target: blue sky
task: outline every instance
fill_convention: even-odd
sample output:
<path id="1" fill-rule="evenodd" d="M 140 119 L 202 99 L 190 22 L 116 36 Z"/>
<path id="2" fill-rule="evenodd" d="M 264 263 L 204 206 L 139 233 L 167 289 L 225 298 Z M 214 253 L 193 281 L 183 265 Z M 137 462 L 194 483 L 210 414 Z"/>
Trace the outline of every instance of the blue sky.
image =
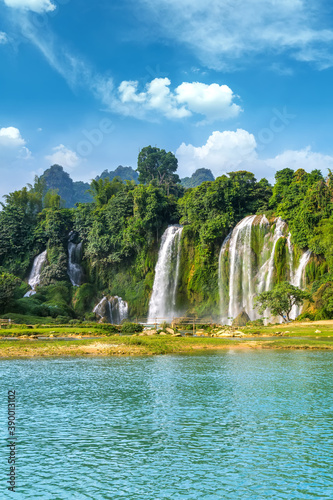
<path id="1" fill-rule="evenodd" d="M 215 176 L 234 170 L 245 169 L 273 180 L 275 171 L 285 167 L 326 170 L 333 167 L 332 123 L 333 29 L 333 5 L 325 0 L 213 0 L 124 0 L 120 2 L 97 0 L 93 3 L 83 0 L 0 0 L 0 50 L 1 68 L 0 93 L 0 195 L 20 188 L 53 163 L 61 163 L 74 179 L 88 181 L 105 169 L 114 169 L 120 164 L 136 168 L 137 156 L 142 146 L 153 145 L 173 151 L 179 160 L 180 177 L 190 175 L 199 167 L 211 168 Z"/>

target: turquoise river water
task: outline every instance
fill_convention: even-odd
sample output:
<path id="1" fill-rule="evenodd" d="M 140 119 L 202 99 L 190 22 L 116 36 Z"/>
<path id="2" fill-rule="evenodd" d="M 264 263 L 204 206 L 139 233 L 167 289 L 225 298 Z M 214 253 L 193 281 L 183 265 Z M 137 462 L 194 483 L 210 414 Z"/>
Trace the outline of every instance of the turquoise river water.
<path id="1" fill-rule="evenodd" d="M 1 390 L 0 498 L 33 499 L 148 499 L 262 500 L 267 499 L 333 499 L 333 353 L 321 351 L 236 351 L 231 349 L 213 354 L 120 358 L 0 360 Z M 8 491 L 9 455 L 7 422 L 8 416 L 8 393 L 15 389 L 16 406 L 15 493 Z"/>

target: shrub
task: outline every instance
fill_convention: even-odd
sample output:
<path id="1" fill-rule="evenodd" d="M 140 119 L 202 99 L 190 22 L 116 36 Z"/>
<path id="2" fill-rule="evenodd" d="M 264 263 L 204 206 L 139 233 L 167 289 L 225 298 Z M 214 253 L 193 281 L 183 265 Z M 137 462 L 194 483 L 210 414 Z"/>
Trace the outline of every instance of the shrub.
<path id="1" fill-rule="evenodd" d="M 246 326 L 253 326 L 257 327 L 260 326 L 264 326 L 264 322 L 263 319 L 259 319 L 252 321 L 248 321 L 246 324 Z"/>
<path id="2" fill-rule="evenodd" d="M 112 324 L 104 324 L 106 325 L 101 325 L 102 327 L 103 332 L 107 335 L 112 335 L 116 333 L 119 333 L 119 330 L 117 326 Z"/>
<path id="3" fill-rule="evenodd" d="M 121 333 L 131 334 L 132 333 L 138 333 L 143 331 L 143 326 L 140 324 L 132 323 L 128 322 L 121 325 Z"/>
<path id="4" fill-rule="evenodd" d="M 69 319 L 69 324 L 72 325 L 79 324 L 82 322 L 79 320 L 75 319 L 71 319 L 70 321 Z"/>
<path id="5" fill-rule="evenodd" d="M 95 313 L 89 312 L 85 314 L 85 321 L 89 322 L 93 322 L 96 323 L 96 317 Z"/>
<path id="6" fill-rule="evenodd" d="M 70 317 L 61 315 L 57 316 L 57 317 L 55 321 L 56 324 L 68 324 L 70 319 Z"/>

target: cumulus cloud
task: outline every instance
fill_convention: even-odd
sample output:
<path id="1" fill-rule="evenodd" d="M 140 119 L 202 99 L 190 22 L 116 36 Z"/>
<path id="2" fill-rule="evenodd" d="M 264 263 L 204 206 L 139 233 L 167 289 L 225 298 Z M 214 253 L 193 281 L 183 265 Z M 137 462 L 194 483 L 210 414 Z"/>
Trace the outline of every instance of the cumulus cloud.
<path id="1" fill-rule="evenodd" d="M 242 61 L 258 54 L 269 53 L 275 55 L 285 53 L 293 59 L 317 63 L 320 68 L 333 66 L 332 46 L 333 42 L 333 32 L 320 0 L 261 0 L 213 0 L 206 2 L 199 0 L 138 0 L 137 4 L 141 15 L 144 7 L 149 15 L 150 20 L 152 16 L 159 32 L 153 32 L 152 36 L 161 35 L 161 31 L 166 38 L 180 42 L 192 49 L 204 65 L 217 69 L 235 67 Z"/>
<path id="2" fill-rule="evenodd" d="M 0 128 L 0 147 L 3 148 L 16 149 L 25 145 L 25 141 L 21 136 L 19 129 L 18 129 L 14 127 L 8 127 L 4 128 Z"/>
<path id="3" fill-rule="evenodd" d="M 204 145 L 198 146 L 182 143 L 176 151 L 179 167 L 179 174 L 181 177 L 190 176 L 197 169 L 202 167 L 211 169 L 215 177 L 237 170 L 245 170 L 253 172 L 257 178 L 265 177 L 273 183 L 276 171 L 289 167 L 295 170 L 301 168 L 307 171 L 318 169 L 322 171 L 325 176 L 327 169 L 333 169 L 333 156 L 311 151 L 310 146 L 300 150 L 288 150 L 272 158 L 263 159 L 259 157 L 257 143 L 254 135 L 241 128 L 235 131 L 213 132 Z"/>
<path id="4" fill-rule="evenodd" d="M 190 144 L 182 143 L 176 152 L 176 156 L 179 162 L 179 169 L 181 177 L 191 175 L 196 169 L 204 167 L 211 169 L 215 177 L 233 170 L 240 170 L 245 163 L 252 163 L 257 160 L 256 143 L 254 135 L 242 129 L 238 129 L 235 131 L 226 131 L 222 132 L 218 131 L 214 131 L 203 146 L 196 147 Z"/>
<path id="5" fill-rule="evenodd" d="M 32 158 L 31 151 L 25 146 L 26 142 L 22 137 L 20 132 L 18 128 L 12 127 L 6 127 L 0 129 L 0 163 L 4 161 L 9 162 L 19 159 L 27 160 Z"/>
<path id="6" fill-rule="evenodd" d="M 49 0 L 3 0 L 8 7 L 32 11 L 37 13 L 41 13 L 50 11 L 54 11 L 57 7 Z"/>
<path id="7" fill-rule="evenodd" d="M 319 169 L 325 172 L 329 169 L 333 169 L 333 157 L 329 155 L 325 155 L 321 153 L 313 152 L 309 146 L 301 150 L 288 150 L 279 155 L 274 158 L 265 160 L 267 165 L 277 171 L 287 167 L 291 168 L 295 170 L 302 168 L 307 171 L 310 171 L 315 169 Z"/>
<path id="8" fill-rule="evenodd" d="M 3 44 L 9 43 L 8 42 L 9 40 L 7 34 L 5 32 L 1 32 L 0 30 L 0 45 Z"/>
<path id="9" fill-rule="evenodd" d="M 223 120 L 236 117 L 241 112 L 241 107 L 233 102 L 236 97 L 230 88 L 226 85 L 213 84 L 209 85 L 198 82 L 184 82 L 172 91 L 170 89 L 171 82 L 169 78 L 156 78 L 147 84 L 145 90 L 141 92 L 138 91 L 138 81 L 123 81 L 118 88 L 119 101 L 113 100 L 113 106 L 123 113 L 141 118 L 157 113 L 172 119 L 180 119 L 192 116 L 198 114 L 203 116 L 208 121 Z"/>
<path id="10" fill-rule="evenodd" d="M 235 96 L 230 88 L 226 85 L 219 85 L 215 83 L 209 85 L 198 82 L 191 83 L 185 82 L 178 86 L 175 90 L 178 102 L 186 104 L 191 111 L 204 115 L 209 121 L 222 120 L 237 117 L 241 110 L 241 107 L 233 102 Z"/>
<path id="11" fill-rule="evenodd" d="M 45 156 L 45 159 L 51 163 L 49 164 L 57 164 L 69 169 L 75 168 L 81 161 L 76 152 L 69 149 L 62 144 L 52 149 L 53 153 L 49 155 Z"/>

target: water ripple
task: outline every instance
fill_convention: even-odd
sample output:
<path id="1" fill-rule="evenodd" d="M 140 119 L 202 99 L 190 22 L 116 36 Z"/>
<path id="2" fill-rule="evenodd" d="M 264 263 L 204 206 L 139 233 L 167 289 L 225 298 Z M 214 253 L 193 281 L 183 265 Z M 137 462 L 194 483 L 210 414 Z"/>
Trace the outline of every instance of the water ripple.
<path id="1" fill-rule="evenodd" d="M 17 392 L 17 498 L 32 499 L 192 499 L 248 499 L 333 499 L 332 465 L 333 385 L 332 377 L 333 357 L 329 352 L 240 352 L 236 354 L 227 351 L 213 355 L 175 356 L 105 359 L 6 360 L 0 362 L 1 392 L 1 415 L 5 417 L 7 389 L 15 388 Z M 1 477 L 6 475 L 6 448 L 1 446 Z M 2 480 L 1 498 L 11 498 Z M 1 426 L 2 444 L 7 436 L 5 427 Z"/>

